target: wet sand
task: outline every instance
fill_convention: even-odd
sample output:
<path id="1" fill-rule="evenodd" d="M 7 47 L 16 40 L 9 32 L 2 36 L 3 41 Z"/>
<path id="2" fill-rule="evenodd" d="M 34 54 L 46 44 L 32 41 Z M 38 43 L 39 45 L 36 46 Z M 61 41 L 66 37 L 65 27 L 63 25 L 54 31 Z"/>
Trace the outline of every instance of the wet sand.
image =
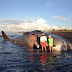
<path id="1" fill-rule="evenodd" d="M 67 39 L 72 43 L 72 31 L 54 31 L 56 32 L 51 32 L 49 33 L 53 34 L 63 37 Z"/>

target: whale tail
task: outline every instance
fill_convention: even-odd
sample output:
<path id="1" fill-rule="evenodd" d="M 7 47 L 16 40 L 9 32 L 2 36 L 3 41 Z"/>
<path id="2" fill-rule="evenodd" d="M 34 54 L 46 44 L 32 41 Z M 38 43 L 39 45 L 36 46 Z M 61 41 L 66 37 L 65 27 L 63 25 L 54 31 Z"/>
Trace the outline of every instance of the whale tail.
<path id="1" fill-rule="evenodd" d="M 7 35 L 6 35 L 4 31 L 2 31 L 2 36 L 4 39 L 5 40 L 10 40 Z"/>

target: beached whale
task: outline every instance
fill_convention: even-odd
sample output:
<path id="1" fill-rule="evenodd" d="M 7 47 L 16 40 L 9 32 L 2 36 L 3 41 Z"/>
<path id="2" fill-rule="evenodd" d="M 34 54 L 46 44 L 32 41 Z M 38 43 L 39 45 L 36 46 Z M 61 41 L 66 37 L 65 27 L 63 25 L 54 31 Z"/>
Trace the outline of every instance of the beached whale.
<path id="1" fill-rule="evenodd" d="M 40 37 L 43 32 L 38 30 L 34 30 L 36 31 L 26 32 L 21 36 L 17 37 L 13 39 L 11 39 L 6 35 L 4 31 L 2 31 L 2 35 L 4 39 L 5 40 L 9 40 L 14 43 L 22 45 L 28 45 L 29 47 L 30 43 L 30 38 L 33 33 L 38 39 L 40 39 Z M 55 46 L 53 47 L 55 51 L 59 51 L 66 50 L 64 51 L 72 50 L 72 46 L 71 42 L 64 38 L 53 34 L 47 33 L 45 33 L 45 34 L 48 39 L 49 34 L 50 35 L 54 38 Z M 39 42 L 40 40 L 37 41 Z"/>

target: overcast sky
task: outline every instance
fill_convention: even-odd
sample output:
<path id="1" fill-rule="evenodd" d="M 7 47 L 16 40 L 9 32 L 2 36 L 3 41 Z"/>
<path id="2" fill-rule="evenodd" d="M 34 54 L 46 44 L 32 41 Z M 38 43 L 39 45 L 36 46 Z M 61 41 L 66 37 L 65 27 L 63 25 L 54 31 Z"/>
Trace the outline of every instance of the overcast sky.
<path id="1" fill-rule="evenodd" d="M 36 29 L 41 30 L 50 30 L 54 29 L 65 28 L 72 29 L 72 0 L 0 0 L 0 31 L 6 31 L 11 32 L 9 31 L 14 32 L 23 31 L 38 30 Z"/>

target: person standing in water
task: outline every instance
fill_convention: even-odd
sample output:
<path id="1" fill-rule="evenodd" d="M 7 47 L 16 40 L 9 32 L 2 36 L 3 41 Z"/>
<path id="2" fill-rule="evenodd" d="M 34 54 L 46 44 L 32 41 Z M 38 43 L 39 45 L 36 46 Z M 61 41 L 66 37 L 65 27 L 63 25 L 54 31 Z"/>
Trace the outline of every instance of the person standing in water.
<path id="1" fill-rule="evenodd" d="M 44 47 L 46 52 L 47 51 L 46 46 L 47 38 L 43 32 L 42 35 L 40 38 L 40 43 L 42 48 L 42 52 Z"/>
<path id="2" fill-rule="evenodd" d="M 51 50 L 53 54 L 53 45 L 55 45 L 53 38 L 52 38 L 50 34 L 48 37 L 49 38 L 48 41 L 49 49 L 51 54 Z"/>
<path id="3" fill-rule="evenodd" d="M 33 33 L 30 38 L 30 46 L 32 49 L 35 41 L 35 37 Z"/>
<path id="4" fill-rule="evenodd" d="M 30 38 L 30 43 L 31 41 L 30 46 L 32 49 L 34 45 L 35 44 L 38 49 L 39 47 L 39 46 L 37 42 L 37 39 L 34 35 L 33 33 Z"/>

